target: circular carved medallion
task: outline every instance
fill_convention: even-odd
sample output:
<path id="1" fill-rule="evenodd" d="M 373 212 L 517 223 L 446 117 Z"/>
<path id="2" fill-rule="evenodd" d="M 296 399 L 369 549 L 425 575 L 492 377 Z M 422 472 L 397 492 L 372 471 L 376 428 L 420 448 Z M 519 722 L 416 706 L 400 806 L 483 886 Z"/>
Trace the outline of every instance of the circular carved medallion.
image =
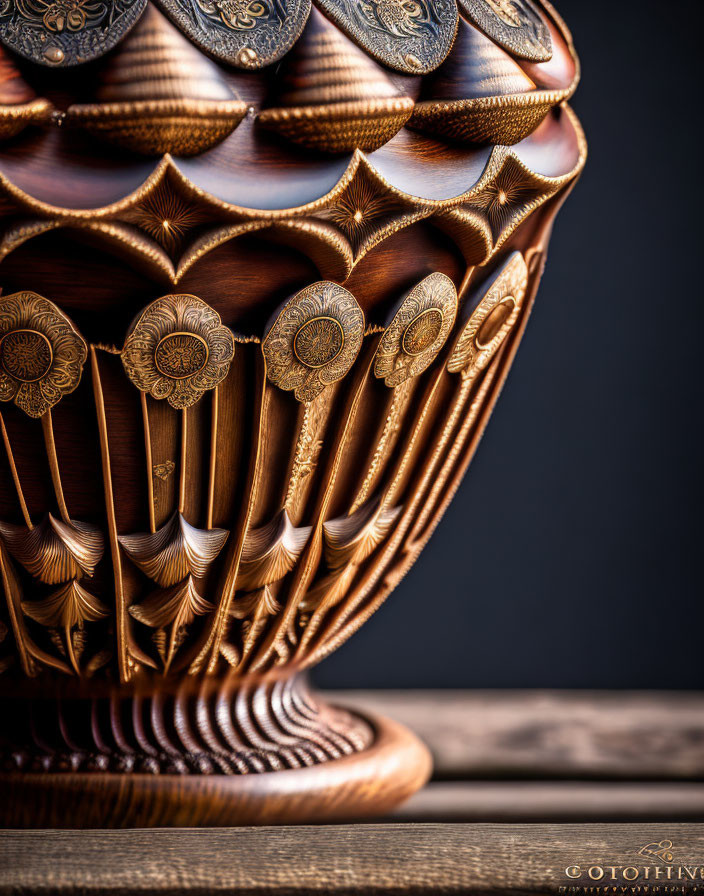
<path id="1" fill-rule="evenodd" d="M 146 0 L 103 0 L 99 3 L 92 0 L 34 0 L 27 2 L 20 0 L 6 0 L 0 4 L 0 38 L 11 50 L 36 63 L 51 66 L 72 66 L 98 58 L 114 47 L 136 23 L 146 6 Z"/>
<path id="2" fill-rule="evenodd" d="M 435 341 L 441 332 L 443 321 L 442 312 L 436 308 L 430 308 L 417 315 L 409 324 L 403 334 L 402 347 L 404 352 L 411 356 L 416 356 L 427 350 Z"/>
<path id="3" fill-rule="evenodd" d="M 536 62 L 548 61 L 552 56 L 552 41 L 547 23 L 532 0 L 459 0 L 462 12 L 491 39 L 517 57 Z"/>
<path id="4" fill-rule="evenodd" d="M 41 333 L 31 329 L 19 329 L 7 333 L 0 342 L 0 365 L 5 372 L 19 381 L 25 383 L 31 383 L 39 381 L 49 372 L 53 359 L 53 353 L 49 340 Z"/>
<path id="5" fill-rule="evenodd" d="M 339 321 L 334 318 L 322 316 L 306 321 L 297 331 L 294 338 L 294 352 L 299 361 L 308 367 L 314 369 L 320 368 L 334 361 L 344 348 L 344 334 Z"/>
<path id="6" fill-rule="evenodd" d="M 195 44 L 206 52 L 232 65 L 245 69 L 258 69 L 277 61 L 291 48 L 302 32 L 310 12 L 311 0 L 157 0 L 158 4 Z"/>
<path id="7" fill-rule="evenodd" d="M 475 337 L 475 344 L 480 349 L 484 349 L 488 347 L 492 341 L 501 331 L 513 312 L 516 306 L 516 301 L 512 296 L 508 296 L 493 308 L 482 324 Z"/>
<path id="8" fill-rule="evenodd" d="M 164 336 L 157 345 L 155 353 L 155 362 L 159 372 L 168 377 L 176 379 L 183 379 L 193 376 L 206 366 L 209 354 L 207 344 L 203 338 L 195 333 L 177 332 Z"/>

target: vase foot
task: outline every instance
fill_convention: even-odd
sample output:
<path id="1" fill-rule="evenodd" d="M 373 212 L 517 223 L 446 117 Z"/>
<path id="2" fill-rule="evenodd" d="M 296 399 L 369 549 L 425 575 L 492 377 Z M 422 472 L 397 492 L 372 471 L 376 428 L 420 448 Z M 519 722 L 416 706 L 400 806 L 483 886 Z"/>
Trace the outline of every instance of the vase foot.
<path id="1" fill-rule="evenodd" d="M 387 719 L 330 706 L 311 693 L 301 679 L 232 688 L 221 685 L 204 693 L 110 694 L 87 703 L 79 698 L 36 704 L 22 700 L 15 704 L 29 717 L 15 727 L 26 734 L 0 744 L 0 826 L 22 828 L 58 827 L 91 828 L 172 826 L 227 826 L 344 821 L 384 814 L 418 790 L 427 781 L 432 763 L 427 749 L 407 729 Z"/>

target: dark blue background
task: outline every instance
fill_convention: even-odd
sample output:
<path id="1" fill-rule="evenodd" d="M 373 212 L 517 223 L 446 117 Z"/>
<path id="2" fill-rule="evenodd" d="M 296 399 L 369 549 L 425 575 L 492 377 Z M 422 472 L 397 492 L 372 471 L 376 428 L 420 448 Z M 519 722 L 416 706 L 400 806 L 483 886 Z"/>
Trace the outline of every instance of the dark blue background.
<path id="1" fill-rule="evenodd" d="M 583 81 L 573 102 L 589 137 L 590 156 L 584 176 L 559 216 L 537 304 L 515 365 L 466 480 L 419 562 L 375 617 L 315 672 L 316 682 L 327 687 L 593 687 L 704 688 L 704 624 L 702 577 L 702 448 L 701 444 L 703 300 L 701 98 L 703 17 L 701 0 L 664 2 L 554 0 L 573 31 L 583 65 Z"/>

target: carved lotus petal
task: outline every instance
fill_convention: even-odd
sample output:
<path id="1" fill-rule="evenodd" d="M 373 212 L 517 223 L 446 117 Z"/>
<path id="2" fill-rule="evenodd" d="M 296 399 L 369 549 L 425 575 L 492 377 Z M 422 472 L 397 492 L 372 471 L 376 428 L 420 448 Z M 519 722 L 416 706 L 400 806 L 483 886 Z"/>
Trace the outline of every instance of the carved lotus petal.
<path id="1" fill-rule="evenodd" d="M 374 375 L 383 379 L 388 387 L 395 387 L 426 370 L 437 356 L 451 331 L 457 313 L 457 293 L 453 281 L 443 273 L 433 273 L 417 284 L 402 301 L 380 342 L 374 364 Z"/>
<path id="2" fill-rule="evenodd" d="M 280 580 L 292 569 L 301 553 L 310 535 L 311 527 L 293 527 L 285 508 L 268 524 L 247 534 L 244 545 L 237 580 L 237 588 L 246 591 L 253 590 Z"/>
<path id="3" fill-rule="evenodd" d="M 262 351 L 266 360 L 268 379 L 282 390 L 293 391 L 298 401 L 312 401 L 327 386 L 343 378 L 352 366 L 361 348 L 364 331 L 364 314 L 352 294 L 342 287 L 329 281 L 320 281 L 309 286 L 288 300 L 270 328 L 262 344 Z"/>
<path id="4" fill-rule="evenodd" d="M 12 555 L 32 576 L 47 584 L 57 584 L 87 575 L 92 576 L 104 553 L 104 540 L 100 531 L 95 527 L 79 521 L 61 522 L 48 513 L 40 524 L 31 528 L 0 522 L 0 533 Z"/>
<path id="5" fill-rule="evenodd" d="M 199 298 L 189 295 L 168 295 L 154 301 L 142 313 L 130 331 L 121 354 L 123 365 L 128 376 L 136 387 L 156 399 L 166 399 L 173 408 L 187 408 L 197 402 L 205 392 L 214 388 L 227 376 L 235 351 L 234 337 L 230 330 L 222 324 L 219 314 Z"/>
<path id="6" fill-rule="evenodd" d="M 350 563 L 358 564 L 366 560 L 386 536 L 401 510 L 402 507 L 386 508 L 379 498 L 373 498 L 351 515 L 332 520 L 324 524 L 323 528 L 325 541 L 325 556 L 328 566 L 334 570 Z"/>
<path id="7" fill-rule="evenodd" d="M 219 529 L 203 530 L 192 527 L 178 511 L 156 533 L 142 533 L 120 536 L 119 542 L 134 564 L 162 588 L 167 588 L 181 581 L 190 574 L 199 579 L 205 575 L 210 565 L 219 554 L 229 535 L 227 530 Z"/>
<path id="8" fill-rule="evenodd" d="M 75 390 L 81 378 L 83 366 L 87 358 L 87 345 L 65 314 L 50 301 L 32 292 L 19 292 L 0 299 L 0 401 L 12 401 L 31 417 L 41 417 L 65 395 Z"/>
<path id="9" fill-rule="evenodd" d="M 461 372 L 465 378 L 477 376 L 488 365 L 517 322 L 524 302 L 528 281 L 528 271 L 522 255 L 515 251 L 484 288 L 476 301 L 468 306 L 465 312 L 465 323 L 460 331 L 446 367 L 452 373 Z"/>
<path id="10" fill-rule="evenodd" d="M 25 614 L 38 623 L 47 627 L 56 628 L 70 629 L 85 622 L 91 622 L 106 618 L 109 614 L 107 609 L 97 598 L 82 587 L 77 580 L 73 580 L 47 597 L 39 600 L 22 600 L 22 609 Z"/>
<path id="11" fill-rule="evenodd" d="M 177 629 L 192 622 L 196 616 L 204 615 L 214 609 L 213 605 L 202 597 L 197 590 L 193 577 L 188 575 L 183 582 L 166 589 L 155 592 L 140 603 L 130 606 L 129 611 L 133 618 L 146 625 L 153 628 L 162 629 L 171 624 Z"/>

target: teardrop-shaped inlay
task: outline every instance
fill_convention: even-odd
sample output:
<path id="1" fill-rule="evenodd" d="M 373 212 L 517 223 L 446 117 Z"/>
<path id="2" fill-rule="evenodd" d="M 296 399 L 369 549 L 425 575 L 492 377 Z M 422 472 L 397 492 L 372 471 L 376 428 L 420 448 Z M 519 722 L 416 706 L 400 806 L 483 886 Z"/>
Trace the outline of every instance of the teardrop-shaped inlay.
<path id="1" fill-rule="evenodd" d="M 208 54 L 243 69 L 258 69 L 271 64 L 285 55 L 301 34 L 310 11 L 311 0 L 155 0 L 158 4 L 193 42 Z"/>
<path id="2" fill-rule="evenodd" d="M 103 55 L 117 45 L 138 20 L 147 5 L 147 0 L 33 0 L 5 0 L 0 15 L 0 40 L 13 51 L 33 62 L 52 67 L 68 67 L 91 61 Z"/>
<path id="3" fill-rule="evenodd" d="M 159 155 L 169 152 L 176 155 L 191 156 L 209 149 L 230 134 L 246 114 L 247 105 L 234 96 L 216 65 L 197 50 L 151 5 L 139 24 L 100 72 L 94 103 L 76 104 L 67 109 L 67 123 L 82 127 L 97 136 L 132 151 L 148 155 Z"/>
<path id="4" fill-rule="evenodd" d="M 260 125 L 276 131 L 291 140 L 310 148 L 331 152 L 350 152 L 357 148 L 370 152 L 391 139 L 407 121 L 413 109 L 413 100 L 401 94 L 381 68 L 319 13 L 313 9 L 304 34 L 284 62 L 274 85 L 276 93 L 269 108 L 261 112 L 258 119 Z"/>
<path id="5" fill-rule="evenodd" d="M 455 0 L 352 0 L 316 0 L 332 21 L 380 62 L 400 71 L 411 74 L 425 74 L 435 69 L 449 53 L 456 32 L 458 13 Z"/>

